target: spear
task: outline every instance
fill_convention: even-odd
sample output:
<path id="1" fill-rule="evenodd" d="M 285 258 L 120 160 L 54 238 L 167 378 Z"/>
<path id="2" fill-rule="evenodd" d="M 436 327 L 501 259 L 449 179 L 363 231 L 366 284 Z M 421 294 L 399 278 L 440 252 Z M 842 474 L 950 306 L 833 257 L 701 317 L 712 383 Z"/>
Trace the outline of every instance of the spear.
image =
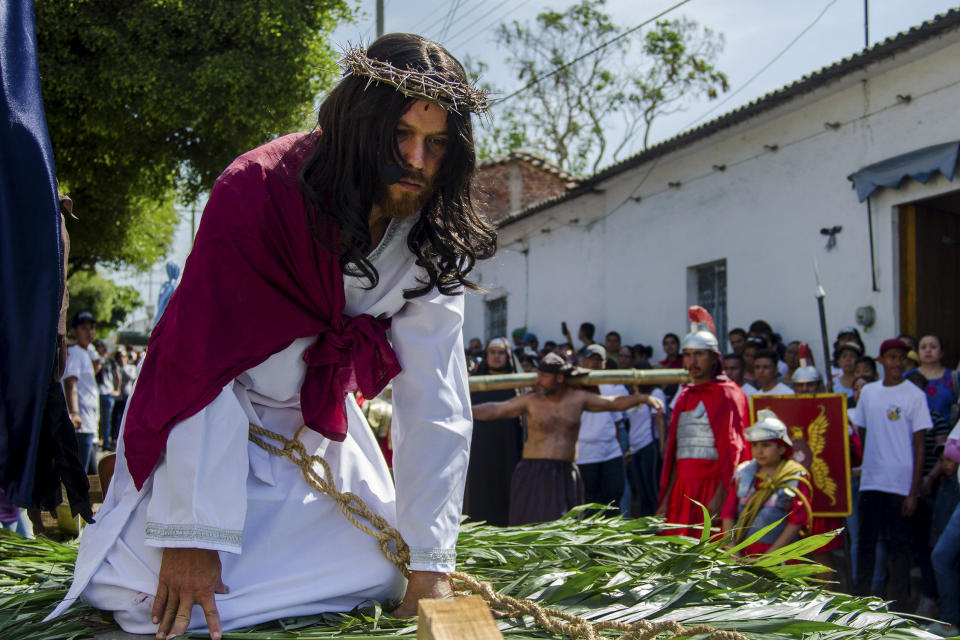
<path id="1" fill-rule="evenodd" d="M 825 377 L 824 378 L 827 392 L 833 393 L 833 386 L 830 365 L 831 360 L 830 356 L 829 343 L 824 302 L 825 292 L 822 286 L 818 265 L 816 259 L 814 259 L 814 265 L 817 284 L 816 295 L 818 306 L 820 324 L 821 336 L 824 354 Z"/>

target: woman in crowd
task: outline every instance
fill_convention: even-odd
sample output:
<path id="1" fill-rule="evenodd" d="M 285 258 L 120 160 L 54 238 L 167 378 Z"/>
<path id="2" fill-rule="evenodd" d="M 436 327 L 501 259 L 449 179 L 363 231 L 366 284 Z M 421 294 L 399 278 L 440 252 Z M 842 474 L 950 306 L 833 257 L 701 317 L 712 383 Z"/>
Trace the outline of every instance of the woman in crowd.
<path id="1" fill-rule="evenodd" d="M 858 346 L 856 342 L 841 342 L 836 348 L 834 352 L 834 357 L 838 373 L 835 374 L 833 380 L 833 391 L 839 393 L 844 393 L 849 398 L 853 398 L 853 388 L 856 377 L 855 372 L 857 360 L 862 356 L 863 352 L 862 347 Z"/>
<path id="2" fill-rule="evenodd" d="M 514 469 L 521 458 L 522 446 L 521 419 L 510 418 L 490 421 L 474 421 L 470 459 L 468 468 L 463 511 L 471 520 L 482 521 L 499 526 L 508 526 L 510 483 Z M 508 374 L 517 372 L 508 339 L 502 337 L 491 339 L 486 348 L 486 357 L 477 370 L 477 375 Z M 505 401 L 517 395 L 516 389 L 471 392 L 471 404 Z"/>
<path id="3" fill-rule="evenodd" d="M 906 372 L 905 377 L 915 371 L 921 373 L 926 382 L 922 388 L 926 391 L 928 405 L 931 411 L 939 413 L 945 420 L 949 421 L 953 415 L 951 412 L 958 399 L 958 390 L 956 386 L 956 373 L 944 366 L 943 361 L 944 354 L 942 342 L 938 335 L 926 334 L 919 339 L 918 352 L 920 365 L 916 368 Z"/>
<path id="4" fill-rule="evenodd" d="M 683 368 L 683 360 L 680 354 L 680 341 L 678 336 L 673 333 L 668 333 L 663 336 L 662 345 L 666 357 L 658 363 L 662 368 L 673 369 Z"/>

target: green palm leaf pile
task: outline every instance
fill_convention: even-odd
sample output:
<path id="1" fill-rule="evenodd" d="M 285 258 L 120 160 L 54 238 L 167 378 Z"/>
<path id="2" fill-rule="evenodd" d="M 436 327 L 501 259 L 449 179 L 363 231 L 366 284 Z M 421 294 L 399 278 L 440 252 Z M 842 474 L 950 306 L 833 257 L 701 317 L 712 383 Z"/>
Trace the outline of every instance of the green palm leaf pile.
<path id="1" fill-rule="evenodd" d="M 717 629 L 735 630 L 758 640 L 812 640 L 933 638 L 912 621 L 885 611 L 883 601 L 834 593 L 811 576 L 824 570 L 801 557 L 824 542 L 824 536 L 805 539 L 749 564 L 734 558 L 725 541 L 656 535 L 663 523 L 653 518 L 624 519 L 607 517 L 580 507 L 558 521 L 531 526 L 499 528 L 478 524 L 463 525 L 458 546 L 459 570 L 494 584 L 498 591 L 517 598 L 532 598 L 541 604 L 598 621 L 676 620 L 686 625 L 703 622 Z M 0 530 L 0 638 L 7 640 L 54 640 L 85 637 L 116 628 L 110 617 L 78 602 L 65 615 L 50 624 L 40 622 L 65 593 L 76 557 L 76 546 L 43 540 L 29 541 Z M 284 620 L 226 633 L 224 637 L 238 639 L 415 638 L 417 628 L 410 621 L 389 617 L 377 604 L 345 614 L 324 614 Z M 508 639 L 558 637 L 534 627 L 531 620 L 500 619 L 497 623 Z M 798 558 L 799 564 L 781 564 Z"/>

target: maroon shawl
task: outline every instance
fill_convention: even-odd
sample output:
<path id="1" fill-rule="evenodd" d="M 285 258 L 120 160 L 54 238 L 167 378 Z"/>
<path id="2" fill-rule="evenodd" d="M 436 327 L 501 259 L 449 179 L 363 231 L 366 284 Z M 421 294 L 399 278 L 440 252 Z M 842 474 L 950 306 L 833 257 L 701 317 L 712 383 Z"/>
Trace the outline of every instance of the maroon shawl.
<path id="1" fill-rule="evenodd" d="M 162 455 L 170 429 L 208 405 L 232 379 L 290 345 L 298 337 L 319 336 L 303 357 L 309 367 L 299 394 L 305 425 L 336 441 L 344 440 L 347 427 L 345 394 L 358 389 L 368 398 L 377 395 L 401 368 L 385 334 L 390 322 L 368 316 L 344 316 L 345 300 L 342 273 L 336 257 L 319 247 L 308 228 L 307 215 L 298 180 L 299 171 L 313 149 L 311 134 L 290 134 L 240 156 L 220 175 L 213 188 L 181 280 L 152 336 L 126 417 L 124 437 L 127 463 L 137 488 L 141 488 Z M 336 238 L 337 229 L 331 224 L 329 238 Z"/>

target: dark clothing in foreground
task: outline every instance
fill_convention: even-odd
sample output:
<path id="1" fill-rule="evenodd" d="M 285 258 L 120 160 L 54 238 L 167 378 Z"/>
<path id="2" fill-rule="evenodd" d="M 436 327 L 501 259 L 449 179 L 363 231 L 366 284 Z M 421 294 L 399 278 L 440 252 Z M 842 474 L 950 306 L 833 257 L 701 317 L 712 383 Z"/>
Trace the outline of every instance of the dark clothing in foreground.
<path id="1" fill-rule="evenodd" d="M 887 543 L 887 577 L 885 598 L 893 600 L 892 609 L 901 612 L 908 611 L 910 591 L 910 550 L 911 520 L 901 515 L 901 509 L 905 497 L 897 494 L 871 490 L 860 492 L 860 502 L 859 506 L 860 520 L 857 572 L 855 588 L 858 596 L 870 596 L 878 537 L 883 536 Z"/>
<path id="2" fill-rule="evenodd" d="M 475 421 L 474 425 L 464 501 L 463 511 L 471 520 L 482 521 L 499 526 L 508 526 L 511 476 L 521 458 L 522 446 L 521 420 L 514 418 L 490 421 Z M 516 396 L 516 391 L 511 389 L 474 392 L 471 396 L 472 404 L 504 401 Z"/>
<path id="3" fill-rule="evenodd" d="M 523 459 L 518 464 L 513 474 L 511 486 L 510 513 L 509 522 L 511 526 L 551 521 L 560 518 L 572 508 L 585 502 L 584 484 L 577 466 L 574 462 L 550 459 Z"/>
<path id="4" fill-rule="evenodd" d="M 638 512 L 631 515 L 641 517 L 654 515 L 658 505 L 657 501 L 660 489 L 660 477 L 662 470 L 662 460 L 660 455 L 658 441 L 654 439 L 652 443 L 633 453 L 631 457 L 631 488 L 635 501 L 638 506 Z"/>
<path id="5" fill-rule="evenodd" d="M 584 482 L 586 498 L 586 502 L 602 504 L 611 504 L 619 511 L 619 505 L 625 489 L 626 483 L 623 459 L 619 456 L 602 462 L 583 464 L 578 465 Z"/>
<path id="6" fill-rule="evenodd" d="M 0 272 L 0 449 L 0 484 L 10 501 L 20 506 L 55 507 L 61 500 L 61 484 L 65 484 L 74 513 L 90 514 L 85 476 L 76 459 L 76 441 L 59 385 L 52 381 L 59 373 L 57 357 L 58 327 L 64 300 L 64 237 L 58 201 L 53 157 L 43 108 L 32 3 L 1 2 L 0 13 L 0 119 L 6 124 L 0 142 L 0 248 L 4 268 Z"/>

